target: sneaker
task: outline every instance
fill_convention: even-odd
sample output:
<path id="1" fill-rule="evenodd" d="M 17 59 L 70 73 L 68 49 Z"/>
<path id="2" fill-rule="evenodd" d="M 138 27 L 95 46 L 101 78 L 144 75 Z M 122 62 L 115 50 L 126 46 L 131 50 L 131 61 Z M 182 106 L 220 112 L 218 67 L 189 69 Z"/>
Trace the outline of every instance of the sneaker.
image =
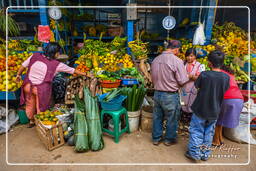
<path id="1" fill-rule="evenodd" d="M 195 158 L 190 155 L 188 151 L 185 153 L 185 157 L 186 157 L 191 160 L 195 162 L 199 162 L 200 160 Z"/>
<path id="2" fill-rule="evenodd" d="M 209 159 L 205 157 L 201 157 L 202 162 L 203 161 L 207 161 Z"/>
<path id="3" fill-rule="evenodd" d="M 209 159 L 208 156 L 209 155 L 204 155 L 204 153 L 201 157 L 202 162 L 203 161 L 207 161 Z"/>

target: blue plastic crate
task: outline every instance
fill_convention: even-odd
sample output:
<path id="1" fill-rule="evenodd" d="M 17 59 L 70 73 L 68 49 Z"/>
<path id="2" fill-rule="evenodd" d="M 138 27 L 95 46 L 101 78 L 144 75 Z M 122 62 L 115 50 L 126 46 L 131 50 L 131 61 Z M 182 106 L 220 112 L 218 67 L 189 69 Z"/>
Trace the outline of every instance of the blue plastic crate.
<path id="1" fill-rule="evenodd" d="M 112 111 L 118 110 L 122 108 L 122 104 L 125 99 L 128 97 L 121 95 L 120 95 L 108 102 L 104 102 L 103 99 L 109 94 L 107 93 L 103 94 L 99 96 L 99 101 L 101 105 L 102 109 Z"/>
<path id="2" fill-rule="evenodd" d="M 138 80 L 136 79 L 122 79 L 121 78 L 122 82 L 121 84 L 124 85 L 130 85 L 139 84 Z"/>

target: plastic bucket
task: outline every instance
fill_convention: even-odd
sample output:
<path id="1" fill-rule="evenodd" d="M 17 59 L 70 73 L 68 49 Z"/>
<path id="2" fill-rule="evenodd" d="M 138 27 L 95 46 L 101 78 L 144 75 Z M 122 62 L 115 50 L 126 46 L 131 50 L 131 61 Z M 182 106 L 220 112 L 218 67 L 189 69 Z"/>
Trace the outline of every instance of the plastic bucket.
<path id="1" fill-rule="evenodd" d="M 128 110 L 128 116 L 129 124 L 130 132 L 133 132 L 138 130 L 139 126 L 140 112 L 141 111 L 129 112 Z"/>
<path id="2" fill-rule="evenodd" d="M 152 121 L 153 117 L 153 107 L 151 106 L 144 106 L 142 109 L 141 126 L 142 131 L 151 132 L 152 132 L 152 123 L 153 119 Z"/>
<path id="3" fill-rule="evenodd" d="M 27 118 L 25 110 L 18 110 L 19 122 L 22 124 L 27 124 L 29 121 L 29 119 Z"/>

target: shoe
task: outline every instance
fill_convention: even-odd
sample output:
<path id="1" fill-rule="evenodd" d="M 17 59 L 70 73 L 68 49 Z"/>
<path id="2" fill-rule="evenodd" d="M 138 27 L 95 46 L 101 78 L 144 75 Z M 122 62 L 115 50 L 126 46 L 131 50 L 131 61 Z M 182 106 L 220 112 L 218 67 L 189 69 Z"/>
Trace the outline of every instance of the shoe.
<path id="1" fill-rule="evenodd" d="M 165 140 L 164 145 L 168 146 L 176 144 L 178 142 L 175 140 L 173 141 L 169 141 L 171 142 L 166 141 Z"/>
<path id="2" fill-rule="evenodd" d="M 199 162 L 200 160 L 195 158 L 190 155 L 188 151 L 185 153 L 185 157 L 186 157 L 191 160 L 195 162 Z"/>
<path id="3" fill-rule="evenodd" d="M 201 157 L 202 162 L 203 161 L 207 161 L 208 159 L 209 158 Z"/>
<path id="4" fill-rule="evenodd" d="M 160 143 L 160 141 L 153 141 L 153 145 L 158 146 Z"/>

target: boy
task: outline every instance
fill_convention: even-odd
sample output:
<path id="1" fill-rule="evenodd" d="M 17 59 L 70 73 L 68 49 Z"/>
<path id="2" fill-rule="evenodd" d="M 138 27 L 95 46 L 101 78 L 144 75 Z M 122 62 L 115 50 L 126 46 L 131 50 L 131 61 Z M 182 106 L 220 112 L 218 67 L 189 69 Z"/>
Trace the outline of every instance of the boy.
<path id="1" fill-rule="evenodd" d="M 216 50 L 211 52 L 208 56 L 208 60 L 211 71 L 203 71 L 195 82 L 195 86 L 198 90 L 197 96 L 191 108 L 193 112 L 193 115 L 191 119 L 189 131 L 190 135 L 189 137 L 188 150 L 185 154 L 186 157 L 193 160 L 198 161 L 200 160 L 207 161 L 211 153 L 210 147 L 211 148 L 214 132 L 216 122 L 219 115 L 224 94 L 229 88 L 229 76 L 219 70 L 223 64 L 224 60 L 224 53 Z"/>

